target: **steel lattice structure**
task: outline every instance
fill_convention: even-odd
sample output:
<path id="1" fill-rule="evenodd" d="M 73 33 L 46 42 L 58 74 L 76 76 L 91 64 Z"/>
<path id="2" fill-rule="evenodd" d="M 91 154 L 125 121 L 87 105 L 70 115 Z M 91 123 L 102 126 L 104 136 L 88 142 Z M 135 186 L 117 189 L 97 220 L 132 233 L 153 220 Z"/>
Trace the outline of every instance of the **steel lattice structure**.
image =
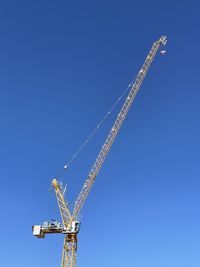
<path id="1" fill-rule="evenodd" d="M 81 190 L 75 203 L 73 212 L 71 213 L 68 206 L 67 202 L 65 201 L 63 192 L 62 188 L 56 179 L 53 178 L 52 185 L 55 191 L 62 220 L 63 226 L 53 224 L 55 225 L 54 230 L 51 223 L 48 227 L 43 226 L 34 226 L 35 236 L 39 237 L 43 237 L 47 233 L 61 233 L 66 234 L 64 242 L 61 267 L 76 267 L 77 240 L 77 236 L 79 229 L 80 224 L 77 219 L 82 207 L 86 200 L 89 192 L 97 176 L 108 153 L 111 148 L 114 141 L 122 125 L 133 102 L 140 88 L 143 81 L 154 58 L 157 52 L 161 45 L 165 45 L 167 41 L 166 36 L 162 36 L 155 42 L 154 42 L 152 47 L 146 58 L 144 63 L 137 75 L 135 81 L 131 87 L 128 95 L 109 133 L 107 138 L 100 151 L 93 166 L 90 171 L 86 180 Z"/>

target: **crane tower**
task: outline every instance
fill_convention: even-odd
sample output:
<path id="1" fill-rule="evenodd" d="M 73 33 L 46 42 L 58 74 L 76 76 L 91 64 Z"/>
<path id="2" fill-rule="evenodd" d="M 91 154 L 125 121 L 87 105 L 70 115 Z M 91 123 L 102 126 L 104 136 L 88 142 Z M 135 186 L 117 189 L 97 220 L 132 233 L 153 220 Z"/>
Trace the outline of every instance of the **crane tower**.
<path id="1" fill-rule="evenodd" d="M 90 190 L 113 143 L 125 119 L 135 97 L 140 88 L 141 85 L 156 54 L 160 47 L 160 46 L 165 45 L 167 41 L 166 36 L 162 36 L 155 42 L 154 42 L 152 47 L 146 58 L 142 67 L 139 71 L 127 97 L 109 133 L 107 138 L 104 143 L 95 161 L 95 162 L 88 175 L 75 203 L 73 212 L 70 211 L 69 206 L 67 202 L 64 198 L 64 193 L 61 185 L 55 177 L 52 181 L 52 185 L 55 191 L 62 220 L 62 224 L 55 221 L 46 222 L 41 225 L 37 225 L 33 226 L 33 235 L 39 238 L 44 238 L 46 234 L 56 233 L 60 233 L 65 234 L 63 250 L 62 255 L 62 260 L 61 267 L 76 267 L 77 239 L 77 235 L 80 229 L 80 221 L 78 220 L 78 216 L 80 212 L 82 207 L 86 200 Z"/>

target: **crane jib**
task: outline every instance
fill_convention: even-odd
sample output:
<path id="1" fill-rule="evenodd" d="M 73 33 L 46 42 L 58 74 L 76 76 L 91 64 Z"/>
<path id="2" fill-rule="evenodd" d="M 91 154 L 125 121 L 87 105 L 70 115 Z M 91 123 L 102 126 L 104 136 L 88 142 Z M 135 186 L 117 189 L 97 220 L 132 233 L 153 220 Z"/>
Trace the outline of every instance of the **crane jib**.
<path id="1" fill-rule="evenodd" d="M 102 165 L 113 143 L 122 124 L 125 119 L 131 105 L 136 95 L 139 90 L 141 85 L 154 58 L 160 46 L 161 45 L 165 45 L 167 41 L 166 36 L 161 36 L 153 45 L 148 55 L 147 56 L 145 61 L 137 76 L 133 85 L 132 86 L 127 98 L 126 98 L 125 102 L 122 107 L 112 128 L 109 133 L 107 138 L 101 150 L 98 155 L 96 160 L 91 170 L 77 199 L 75 205 L 73 214 L 73 218 L 77 218 L 78 215 L 85 201 L 94 181 L 99 172 Z"/>

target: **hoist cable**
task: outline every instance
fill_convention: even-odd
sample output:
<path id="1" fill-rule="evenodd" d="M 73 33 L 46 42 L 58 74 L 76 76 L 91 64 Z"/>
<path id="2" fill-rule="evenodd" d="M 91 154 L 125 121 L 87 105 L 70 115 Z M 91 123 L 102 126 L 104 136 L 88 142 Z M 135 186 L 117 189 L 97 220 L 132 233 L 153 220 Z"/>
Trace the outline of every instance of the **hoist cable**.
<path id="1" fill-rule="evenodd" d="M 88 142 L 90 141 L 101 126 L 110 115 L 112 112 L 116 107 L 128 90 L 133 84 L 135 80 L 136 76 L 135 76 L 133 80 L 131 82 L 123 92 L 117 99 L 103 118 L 98 124 L 96 127 L 89 135 L 78 149 L 76 152 L 69 161 L 65 163 L 63 168 L 62 170 L 57 177 L 58 177 L 62 176 L 64 172 L 68 169 L 71 164 L 75 159 L 77 157 L 78 157 L 81 152 Z"/>

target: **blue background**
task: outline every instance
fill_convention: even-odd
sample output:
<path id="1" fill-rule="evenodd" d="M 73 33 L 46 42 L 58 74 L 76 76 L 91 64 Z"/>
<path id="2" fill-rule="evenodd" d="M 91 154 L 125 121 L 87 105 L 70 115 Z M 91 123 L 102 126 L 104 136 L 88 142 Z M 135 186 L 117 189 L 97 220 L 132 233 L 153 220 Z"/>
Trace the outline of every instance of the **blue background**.
<path id="1" fill-rule="evenodd" d="M 55 194 L 49 190 L 52 178 L 63 168 L 64 162 L 70 158 L 124 90 L 140 68 L 153 42 L 163 34 L 168 36 L 167 52 L 165 56 L 157 55 L 111 151 L 96 181 L 82 212 L 82 224 L 79 236 L 78 266 L 83 267 L 131 266 L 144 267 L 200 267 L 200 261 L 200 210 L 199 177 L 200 171 L 199 158 L 200 154 L 199 97 L 199 66 L 200 52 L 199 17 L 200 5 L 198 1 L 127 1 L 50 1 L 39 1 L 0 1 L 0 112 L 1 134 L 0 142 L 1 182 L 0 204 L 1 216 L 0 224 L 1 234 L 0 242 L 1 250 L 0 265 L 6 267 L 35 267 L 60 266 L 63 235 L 48 236 L 42 240 L 32 237 L 31 226 L 52 218 L 60 220 Z M 67 183 L 67 199 L 73 203 L 120 108 L 119 106 L 73 164 L 65 175 L 61 177 L 63 184 Z"/>

